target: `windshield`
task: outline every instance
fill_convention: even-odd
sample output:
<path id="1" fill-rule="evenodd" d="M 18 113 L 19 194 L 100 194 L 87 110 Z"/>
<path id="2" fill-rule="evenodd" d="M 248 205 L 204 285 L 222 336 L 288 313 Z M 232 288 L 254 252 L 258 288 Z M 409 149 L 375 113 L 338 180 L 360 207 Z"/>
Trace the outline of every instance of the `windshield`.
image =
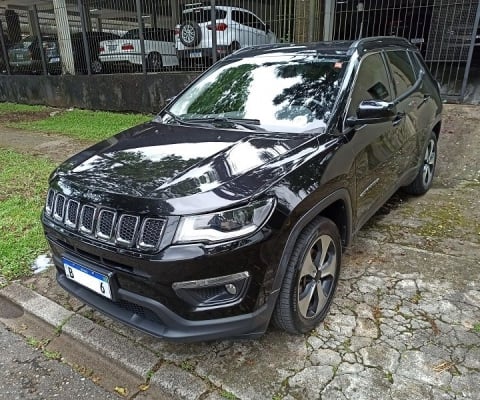
<path id="1" fill-rule="evenodd" d="M 175 101 L 163 117 L 163 122 L 182 122 L 217 119 L 255 120 L 260 127 L 268 131 L 287 132 L 302 132 L 324 128 L 335 103 L 347 61 L 344 57 L 303 55 L 269 55 L 233 60 L 227 64 L 222 64 L 207 73 Z"/>
<path id="2" fill-rule="evenodd" d="M 36 40 L 35 36 L 27 36 L 19 42 L 15 44 L 14 44 L 13 48 L 19 49 L 22 48 L 27 48 Z"/>

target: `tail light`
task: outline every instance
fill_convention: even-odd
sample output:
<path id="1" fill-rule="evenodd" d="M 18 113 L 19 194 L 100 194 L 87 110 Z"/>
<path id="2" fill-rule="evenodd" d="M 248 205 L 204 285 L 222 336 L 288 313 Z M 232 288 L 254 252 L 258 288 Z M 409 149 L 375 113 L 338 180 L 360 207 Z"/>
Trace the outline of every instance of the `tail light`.
<path id="1" fill-rule="evenodd" d="M 176 25 L 175 29 L 174 30 L 175 35 L 179 35 L 180 33 L 180 29 L 181 25 Z"/>
<path id="2" fill-rule="evenodd" d="M 225 31 L 228 27 L 228 25 L 224 23 L 219 23 L 217 24 L 216 25 L 216 31 Z M 212 30 L 212 25 L 207 25 L 207 29 L 210 30 Z"/>
<path id="3" fill-rule="evenodd" d="M 134 50 L 134 45 L 130 43 L 126 43 L 128 44 L 123 44 L 121 47 L 122 50 Z"/>
<path id="4" fill-rule="evenodd" d="M 101 46 L 100 48 L 99 46 L 99 52 L 101 53 L 105 52 L 105 47 Z"/>

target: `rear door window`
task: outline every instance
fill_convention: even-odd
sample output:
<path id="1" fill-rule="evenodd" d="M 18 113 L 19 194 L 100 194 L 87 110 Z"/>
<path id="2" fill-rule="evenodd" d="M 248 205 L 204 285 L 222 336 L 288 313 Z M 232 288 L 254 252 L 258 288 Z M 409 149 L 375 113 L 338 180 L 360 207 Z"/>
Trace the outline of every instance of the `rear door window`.
<path id="1" fill-rule="evenodd" d="M 174 31 L 167 29 L 163 29 L 149 28 L 144 31 L 144 36 L 145 40 L 160 41 L 174 41 Z"/>
<path id="2" fill-rule="evenodd" d="M 251 26 L 256 29 L 263 30 L 265 30 L 265 24 L 253 14 L 249 13 L 250 17 L 250 26 Z"/>
<path id="3" fill-rule="evenodd" d="M 232 20 L 240 24 L 244 25 L 248 25 L 246 15 L 247 14 L 242 11 L 234 10 L 231 11 Z"/>
<path id="4" fill-rule="evenodd" d="M 192 21 L 198 23 L 205 23 L 211 21 L 211 12 L 210 8 L 206 9 L 197 9 L 186 12 L 183 15 L 184 22 L 188 21 Z M 216 19 L 225 19 L 227 16 L 227 11 L 223 10 L 217 8 L 215 11 Z"/>
<path id="5" fill-rule="evenodd" d="M 395 84 L 397 95 L 397 97 L 404 93 L 414 85 L 416 80 L 416 74 L 413 66 L 407 51 L 398 50 L 396 51 L 387 51 L 386 53 L 392 75 Z"/>

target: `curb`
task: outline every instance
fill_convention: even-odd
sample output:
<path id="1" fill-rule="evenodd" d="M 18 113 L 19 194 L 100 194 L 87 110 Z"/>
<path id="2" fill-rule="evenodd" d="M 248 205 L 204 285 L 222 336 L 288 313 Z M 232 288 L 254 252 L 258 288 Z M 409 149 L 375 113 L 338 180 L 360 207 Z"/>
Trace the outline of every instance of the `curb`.
<path id="1" fill-rule="evenodd" d="M 126 388 L 124 398 L 163 399 L 194 399 L 205 398 L 215 394 L 203 380 L 175 365 L 164 361 L 153 352 L 127 338 L 61 306 L 53 301 L 18 283 L 12 283 L 0 290 L 0 320 L 9 328 L 24 336 L 43 340 L 48 343 L 45 349 L 59 351 L 63 360 L 82 372 L 91 371 L 91 378 L 104 388 L 113 392 L 119 388 Z"/>

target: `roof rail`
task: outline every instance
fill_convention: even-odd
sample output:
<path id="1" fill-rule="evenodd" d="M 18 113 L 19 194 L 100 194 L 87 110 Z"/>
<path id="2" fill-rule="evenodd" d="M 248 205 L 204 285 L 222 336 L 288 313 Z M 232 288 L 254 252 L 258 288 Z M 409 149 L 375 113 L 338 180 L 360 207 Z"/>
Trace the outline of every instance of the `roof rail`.
<path id="1" fill-rule="evenodd" d="M 201 6 L 205 6 L 206 5 L 202 2 L 197 2 L 193 3 L 188 3 L 184 5 L 184 9 L 186 10 L 194 8 Z"/>
<path id="2" fill-rule="evenodd" d="M 356 40 L 352 43 L 351 48 L 364 48 L 368 49 L 374 44 L 378 44 L 382 43 L 386 45 L 391 45 L 400 44 L 410 46 L 414 46 L 406 38 L 395 36 L 376 36 L 374 37 L 366 37 Z"/>

